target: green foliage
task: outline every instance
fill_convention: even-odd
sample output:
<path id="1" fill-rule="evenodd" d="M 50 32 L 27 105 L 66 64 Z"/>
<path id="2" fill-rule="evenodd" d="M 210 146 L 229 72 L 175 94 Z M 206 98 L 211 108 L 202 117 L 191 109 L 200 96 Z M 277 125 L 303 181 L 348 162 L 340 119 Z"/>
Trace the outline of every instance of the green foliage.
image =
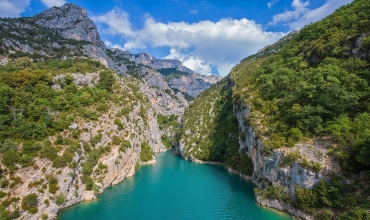
<path id="1" fill-rule="evenodd" d="M 8 139 L 6 139 L 0 146 L 0 153 L 3 153 L 11 149 L 12 149 L 16 151 L 17 150 L 17 146 L 12 140 Z"/>
<path id="2" fill-rule="evenodd" d="M 82 183 L 86 184 L 86 190 L 92 190 L 93 188 L 94 182 L 93 178 L 89 176 L 84 174 L 81 178 Z"/>
<path id="3" fill-rule="evenodd" d="M 189 109 L 185 112 L 183 125 L 180 138 L 185 145 L 185 157 L 192 155 L 199 160 L 224 162 L 228 166 L 236 170 L 240 170 L 241 157 L 240 156 L 238 150 L 239 145 L 238 140 L 239 133 L 237 120 L 233 113 L 233 108 L 232 91 L 229 85 L 231 79 L 227 77 L 216 85 L 205 91 L 195 98 Z M 243 168 L 244 172 L 249 173 L 249 165 L 245 158 L 243 158 L 243 165 L 247 166 Z"/>
<path id="4" fill-rule="evenodd" d="M 288 165 L 290 166 L 300 158 L 301 158 L 301 156 L 299 152 L 290 152 L 284 157 L 282 165 L 285 166 L 283 165 Z"/>
<path id="5" fill-rule="evenodd" d="M 314 191 L 298 186 L 296 186 L 296 203 L 298 207 L 305 211 L 309 212 L 309 213 L 313 212 L 313 210 L 317 205 L 317 195 Z"/>
<path id="6" fill-rule="evenodd" d="M 163 144 L 166 148 L 166 149 L 170 149 L 173 145 L 174 144 L 167 135 L 165 135 L 165 134 L 161 136 L 161 140 Z"/>
<path id="7" fill-rule="evenodd" d="M 55 196 L 55 202 L 57 205 L 61 205 L 64 204 L 65 200 L 66 200 L 66 196 L 63 194 L 61 193 Z"/>
<path id="8" fill-rule="evenodd" d="M 30 214 L 34 214 L 38 212 L 37 206 L 38 204 L 38 199 L 36 194 L 34 193 L 33 193 L 26 196 L 22 199 L 22 209 L 29 212 Z"/>
<path id="9" fill-rule="evenodd" d="M 25 141 L 24 143 L 23 141 L 22 149 L 22 153 L 25 154 L 30 154 L 32 155 L 37 153 L 42 147 L 43 146 L 39 143 L 32 141 Z"/>
<path id="10" fill-rule="evenodd" d="M 97 111 L 105 113 L 106 112 L 109 110 L 109 105 L 107 104 L 100 104 L 99 106 L 98 104 Z"/>
<path id="11" fill-rule="evenodd" d="M 114 121 L 114 124 L 117 125 L 119 130 L 123 130 L 124 128 L 123 124 L 122 123 L 119 119 L 116 118 Z"/>
<path id="12" fill-rule="evenodd" d="M 104 71 L 100 72 L 100 79 L 98 85 L 98 87 L 105 90 L 109 92 L 112 92 L 113 90 L 113 85 L 116 81 L 112 71 Z"/>
<path id="13" fill-rule="evenodd" d="M 340 215 L 339 214 L 338 220 L 360 220 L 358 219 L 364 220 L 368 220 L 370 219 L 370 215 L 368 211 L 364 209 L 360 208 L 356 208 L 349 210 L 349 212 L 346 212 Z"/>
<path id="14" fill-rule="evenodd" d="M 122 140 L 121 139 L 121 138 L 115 135 L 114 137 L 113 135 L 112 142 L 114 145 L 120 145 Z"/>
<path id="15" fill-rule="evenodd" d="M 153 152 L 151 148 L 146 142 L 142 142 L 141 144 L 140 159 L 142 162 L 146 162 L 152 160 L 153 158 Z"/>
<path id="16" fill-rule="evenodd" d="M 40 158 L 46 158 L 52 161 L 57 157 L 57 152 L 58 152 L 56 148 L 54 146 L 50 145 L 46 145 L 44 144 L 41 149 L 39 153 Z"/>
<path id="17" fill-rule="evenodd" d="M 41 218 L 42 220 L 46 220 L 50 217 L 46 214 L 44 212 L 41 216 Z"/>
<path id="18" fill-rule="evenodd" d="M 20 154 L 13 149 L 10 149 L 3 153 L 2 158 L 2 163 L 7 166 L 9 166 L 7 167 L 13 166 L 18 162 L 20 158 Z"/>
<path id="19" fill-rule="evenodd" d="M 138 162 L 136 162 L 135 167 L 135 171 L 138 171 L 140 168 L 140 163 Z"/>
<path id="20" fill-rule="evenodd" d="M 127 151 L 125 150 L 132 147 L 129 141 L 125 140 L 122 140 L 120 147 L 120 151 L 125 152 Z"/>
<path id="21" fill-rule="evenodd" d="M 161 130 L 166 129 L 170 127 L 174 127 L 175 128 L 179 127 L 179 123 L 177 121 L 177 117 L 176 115 L 166 116 L 159 114 L 157 115 L 157 119 L 159 126 L 159 127 Z"/>
<path id="22" fill-rule="evenodd" d="M 50 174 L 46 176 L 47 181 L 48 179 L 49 185 L 49 189 L 48 191 L 53 194 L 55 194 L 59 189 L 58 182 L 57 178 L 53 175 L 51 174 L 50 176 Z"/>

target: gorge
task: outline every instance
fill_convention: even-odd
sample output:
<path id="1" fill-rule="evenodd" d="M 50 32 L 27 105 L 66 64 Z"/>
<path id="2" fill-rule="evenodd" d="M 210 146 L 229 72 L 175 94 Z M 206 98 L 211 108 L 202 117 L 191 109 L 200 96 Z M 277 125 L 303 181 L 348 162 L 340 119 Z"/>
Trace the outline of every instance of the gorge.
<path id="1" fill-rule="evenodd" d="M 178 214 L 177 219 L 191 218 L 191 213 L 178 209 L 189 205 L 199 218 L 256 219 L 290 219 L 288 215 L 264 209 L 256 203 L 285 212 L 303 219 L 369 219 L 369 172 L 370 115 L 369 110 L 370 16 L 370 2 L 365 0 L 355 0 L 322 20 L 290 33 L 273 44 L 244 59 L 224 78 L 214 75 L 202 75 L 184 66 L 178 59 L 158 59 L 148 53 L 135 54 L 115 48 L 107 48 L 94 23 L 82 8 L 72 3 L 52 8 L 32 17 L 0 18 L 0 147 L 1 159 L 0 182 L 0 215 L 7 219 L 78 219 L 96 216 L 100 209 L 109 211 L 100 217 L 120 218 L 111 209 L 122 209 L 122 214 L 133 212 L 128 218 L 171 218 Z M 143 215 L 141 200 L 153 216 Z M 252 181 L 246 182 L 236 175 L 228 174 L 223 166 L 228 170 Z M 163 205 L 169 209 L 156 213 Z M 174 157 L 174 151 L 183 158 Z M 197 163 L 215 163 L 221 166 Z M 82 201 L 91 201 L 73 206 Z M 205 211 L 198 208 L 206 205 Z"/>

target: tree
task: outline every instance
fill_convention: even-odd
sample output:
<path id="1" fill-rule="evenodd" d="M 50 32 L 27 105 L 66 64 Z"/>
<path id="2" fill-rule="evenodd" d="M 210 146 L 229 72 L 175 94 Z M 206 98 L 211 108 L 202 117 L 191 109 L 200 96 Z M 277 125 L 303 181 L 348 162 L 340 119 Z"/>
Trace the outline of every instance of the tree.
<path id="1" fill-rule="evenodd" d="M 14 165 L 19 161 L 20 157 L 19 153 L 17 152 L 13 149 L 10 149 L 4 153 L 3 154 L 3 164 L 9 167 L 9 166 L 13 166 Z"/>
<path id="2" fill-rule="evenodd" d="M 37 208 L 38 203 L 37 199 L 37 195 L 34 193 L 33 193 L 26 196 L 22 199 L 22 209 L 26 211 L 28 211 L 32 214 L 33 214 L 37 213 L 38 209 Z"/>
<path id="3" fill-rule="evenodd" d="M 115 82 L 115 78 L 112 72 L 110 71 L 103 71 L 101 72 L 100 73 L 100 79 L 98 85 L 99 88 L 104 89 L 110 92 L 112 91 L 112 87 Z"/>

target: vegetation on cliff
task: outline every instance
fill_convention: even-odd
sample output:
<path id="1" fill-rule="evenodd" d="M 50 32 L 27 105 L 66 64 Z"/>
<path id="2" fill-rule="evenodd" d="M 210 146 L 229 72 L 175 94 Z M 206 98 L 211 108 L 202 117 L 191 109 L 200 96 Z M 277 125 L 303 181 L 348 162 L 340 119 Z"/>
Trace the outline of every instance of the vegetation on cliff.
<path id="1" fill-rule="evenodd" d="M 113 148 L 119 148 L 119 154 L 126 153 L 128 149 L 133 147 L 129 141 L 139 135 L 143 136 L 143 131 L 147 125 L 147 112 L 150 108 L 148 98 L 139 93 L 140 81 L 134 78 L 118 77 L 110 70 L 98 62 L 87 59 L 70 59 L 66 60 L 50 59 L 43 61 L 33 61 L 27 57 L 13 59 L 7 64 L 0 67 L 0 152 L 2 165 L 0 171 L 0 215 L 8 219 L 18 218 L 22 212 L 37 214 L 39 205 L 54 203 L 60 206 L 64 204 L 68 198 L 61 189 L 59 176 L 66 166 L 75 182 L 72 188 L 76 188 L 75 197 L 78 197 L 78 186 L 80 182 L 85 186 L 85 190 L 91 190 L 97 195 L 108 167 L 99 161 L 102 156 L 110 153 Z M 26 181 L 18 174 L 25 169 L 30 169 L 37 173 L 40 169 L 44 176 L 41 180 L 27 184 L 31 194 L 21 198 L 13 191 Z M 101 117 L 107 117 L 122 135 L 118 136 L 114 130 L 106 131 L 100 130 L 96 133 L 91 129 L 79 126 L 102 120 Z M 152 158 L 152 151 L 148 143 L 143 143 L 141 156 L 142 162 Z M 136 135 L 129 132 L 134 123 L 136 130 Z M 90 77 L 91 82 L 83 81 Z M 39 201 L 49 195 L 45 201 Z M 136 119 L 130 123 L 131 117 Z M 36 165 L 43 164 L 43 168 Z"/>
<path id="2" fill-rule="evenodd" d="M 250 106 L 251 111 L 244 123 L 252 125 L 257 136 L 262 140 L 265 156 L 269 156 L 273 150 L 283 147 L 288 148 L 305 141 L 322 138 L 331 143 L 330 154 L 339 161 L 345 175 L 341 177 L 333 176 L 328 182 L 322 181 L 313 189 L 296 188 L 296 197 L 291 198 L 289 193 L 267 184 L 266 189 L 261 193 L 265 197 L 286 201 L 309 213 L 316 213 L 318 219 L 330 219 L 337 215 L 339 219 L 369 219 L 368 185 L 370 165 L 367 158 L 370 154 L 370 111 L 369 106 L 370 84 L 370 45 L 370 2 L 365 0 L 354 0 L 351 4 L 342 7 L 321 21 L 304 27 L 300 32 L 257 54 L 244 59 L 231 71 L 230 76 L 235 83 L 229 95 L 235 103 L 242 103 Z M 196 159 L 222 161 L 222 157 L 227 158 L 227 151 L 218 151 L 220 155 L 214 153 L 213 149 L 228 149 L 228 140 L 232 139 L 233 134 L 238 134 L 237 125 L 230 127 L 226 125 L 217 127 L 217 118 L 229 119 L 232 125 L 233 112 L 231 108 L 219 108 L 226 105 L 218 103 L 222 98 L 224 81 L 201 94 L 189 108 L 185 115 L 182 141 L 185 146 L 185 155 L 190 155 Z M 310 167 L 315 172 L 321 171 L 320 164 L 302 159 L 302 167 Z M 287 155 L 282 166 L 288 166 L 298 159 L 301 155 L 292 153 Z M 228 164 L 238 163 L 239 159 L 236 153 Z M 349 178 L 351 182 L 346 182 L 343 178 Z M 227 101 L 232 104 L 230 97 Z M 212 135 L 217 134 L 216 140 Z"/>
<path id="3" fill-rule="evenodd" d="M 241 168 L 241 164 L 250 164 L 250 158 L 239 154 L 238 150 L 239 146 L 238 139 L 239 135 L 237 119 L 233 114 L 232 89 L 231 91 L 232 80 L 227 76 L 217 84 L 199 95 L 194 101 L 185 113 L 180 142 L 185 145 L 185 158 L 192 158 L 207 161 L 212 161 L 221 162 L 230 167 L 236 170 L 240 170 L 246 174 L 251 175 L 250 168 L 246 167 Z"/>

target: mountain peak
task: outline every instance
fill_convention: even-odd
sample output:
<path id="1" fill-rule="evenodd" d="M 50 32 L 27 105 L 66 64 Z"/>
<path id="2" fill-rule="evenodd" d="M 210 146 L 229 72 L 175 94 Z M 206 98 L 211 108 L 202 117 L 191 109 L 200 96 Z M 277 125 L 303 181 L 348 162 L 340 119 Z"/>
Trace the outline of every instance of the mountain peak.
<path id="1" fill-rule="evenodd" d="M 44 27 L 57 29 L 61 30 L 61 35 L 66 38 L 77 40 L 84 40 L 92 43 L 102 48 L 102 49 L 106 49 L 106 45 L 104 43 L 101 39 L 98 31 L 94 23 L 88 16 L 86 10 L 75 4 L 68 3 L 58 7 L 53 7 L 35 16 L 34 19 L 37 24 Z"/>

